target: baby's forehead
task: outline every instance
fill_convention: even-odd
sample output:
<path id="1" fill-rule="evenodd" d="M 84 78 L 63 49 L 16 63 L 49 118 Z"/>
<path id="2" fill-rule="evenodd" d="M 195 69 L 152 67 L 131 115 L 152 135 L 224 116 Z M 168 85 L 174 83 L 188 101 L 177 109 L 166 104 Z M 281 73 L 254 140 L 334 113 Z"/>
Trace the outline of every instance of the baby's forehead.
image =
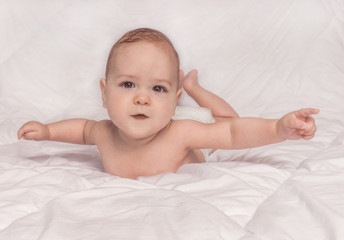
<path id="1" fill-rule="evenodd" d="M 121 57 L 126 55 L 126 52 L 130 52 L 135 54 L 135 51 L 140 51 L 140 49 L 147 48 L 147 44 L 156 47 L 156 48 L 167 56 L 169 60 L 171 68 L 175 68 L 177 73 L 178 71 L 179 73 L 179 61 L 178 57 L 174 53 L 174 49 L 166 43 L 162 42 L 156 42 L 141 41 L 137 42 L 129 43 L 122 44 L 116 48 L 113 48 L 109 58 L 108 61 L 108 73 L 112 72 L 116 67 L 116 62 L 121 61 L 120 59 Z M 135 46 L 135 48 L 131 47 Z"/>
<path id="2" fill-rule="evenodd" d="M 111 49 L 108 59 L 106 67 L 106 78 L 108 74 L 113 67 L 114 58 L 118 50 L 126 47 L 127 46 L 131 46 L 135 44 L 144 43 L 151 44 L 158 47 L 165 52 L 167 56 L 171 59 L 171 62 L 175 63 L 177 72 L 179 72 L 179 67 L 180 63 L 178 54 L 172 43 L 166 35 L 159 31 L 154 29 L 146 28 L 139 28 L 130 31 L 126 33 L 115 43 Z"/>
<path id="3" fill-rule="evenodd" d="M 129 47 L 134 46 L 135 46 L 138 51 L 143 48 L 146 48 L 148 44 L 155 47 L 172 59 L 177 62 L 178 62 L 178 60 L 174 53 L 174 51 L 172 47 L 168 44 L 163 42 L 155 42 L 139 41 L 141 42 L 127 43 L 122 45 L 117 48 L 114 49 L 114 54 L 112 55 L 116 55 L 116 52 L 125 52 L 129 50 L 127 49 L 133 50 Z"/>

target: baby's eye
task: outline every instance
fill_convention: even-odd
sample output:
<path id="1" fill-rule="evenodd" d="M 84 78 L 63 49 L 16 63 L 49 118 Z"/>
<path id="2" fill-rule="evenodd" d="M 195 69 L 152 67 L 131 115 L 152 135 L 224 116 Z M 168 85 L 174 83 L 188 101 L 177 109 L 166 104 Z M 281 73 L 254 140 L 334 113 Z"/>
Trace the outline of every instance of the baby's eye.
<path id="1" fill-rule="evenodd" d="M 159 92 L 167 92 L 167 89 L 165 87 L 161 86 L 154 86 L 153 89 L 154 91 Z"/>
<path id="2" fill-rule="evenodd" d="M 135 84 L 131 82 L 126 82 L 128 81 L 121 83 L 120 87 L 121 86 L 122 86 L 126 88 L 134 88 L 135 86 Z"/>

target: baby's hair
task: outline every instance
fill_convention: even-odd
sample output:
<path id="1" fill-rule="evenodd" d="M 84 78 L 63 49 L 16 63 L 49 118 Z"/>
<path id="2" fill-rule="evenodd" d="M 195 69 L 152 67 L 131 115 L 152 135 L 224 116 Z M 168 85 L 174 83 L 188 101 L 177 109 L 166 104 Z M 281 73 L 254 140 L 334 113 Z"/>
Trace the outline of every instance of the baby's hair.
<path id="1" fill-rule="evenodd" d="M 160 31 L 148 28 L 139 28 L 128 32 L 123 35 L 113 46 L 110 51 L 107 62 L 106 69 L 106 78 L 107 78 L 110 70 L 111 62 L 113 56 L 115 51 L 119 48 L 125 45 L 140 42 L 145 42 L 159 44 L 167 48 L 173 55 L 176 61 L 177 67 L 177 72 L 179 72 L 179 65 L 180 63 L 178 54 L 175 49 L 172 43 L 166 35 L 161 32 Z"/>

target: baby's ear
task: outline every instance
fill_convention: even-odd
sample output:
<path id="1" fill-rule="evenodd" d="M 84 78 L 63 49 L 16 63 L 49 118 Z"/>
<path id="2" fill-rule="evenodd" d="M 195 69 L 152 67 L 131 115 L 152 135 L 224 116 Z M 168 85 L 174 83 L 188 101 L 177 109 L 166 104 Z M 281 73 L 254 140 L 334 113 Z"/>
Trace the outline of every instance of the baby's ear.
<path id="1" fill-rule="evenodd" d="M 100 79 L 100 86 L 102 97 L 103 107 L 106 108 L 106 80 L 107 79 L 104 78 Z"/>
<path id="2" fill-rule="evenodd" d="M 183 84 L 184 74 L 183 70 L 180 69 L 179 72 L 178 87 L 178 88 L 182 88 Z"/>
<path id="3" fill-rule="evenodd" d="M 180 87 L 177 92 L 177 102 L 179 100 L 181 96 L 183 91 L 182 87 Z"/>
<path id="4" fill-rule="evenodd" d="M 180 69 L 179 72 L 178 86 L 177 95 L 177 101 L 179 100 L 182 94 L 183 90 L 183 84 L 184 74 L 183 70 Z"/>

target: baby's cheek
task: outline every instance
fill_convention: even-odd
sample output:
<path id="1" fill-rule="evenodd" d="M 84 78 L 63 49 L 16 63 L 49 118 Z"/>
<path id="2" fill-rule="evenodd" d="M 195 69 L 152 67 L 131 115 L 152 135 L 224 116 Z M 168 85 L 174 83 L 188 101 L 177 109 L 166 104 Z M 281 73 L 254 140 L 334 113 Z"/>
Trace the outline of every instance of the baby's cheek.
<path id="1" fill-rule="evenodd" d="M 112 122 L 115 124 L 115 122 L 118 122 L 119 121 L 118 117 L 119 119 L 119 111 L 112 107 L 108 107 L 107 110 L 109 116 Z"/>

